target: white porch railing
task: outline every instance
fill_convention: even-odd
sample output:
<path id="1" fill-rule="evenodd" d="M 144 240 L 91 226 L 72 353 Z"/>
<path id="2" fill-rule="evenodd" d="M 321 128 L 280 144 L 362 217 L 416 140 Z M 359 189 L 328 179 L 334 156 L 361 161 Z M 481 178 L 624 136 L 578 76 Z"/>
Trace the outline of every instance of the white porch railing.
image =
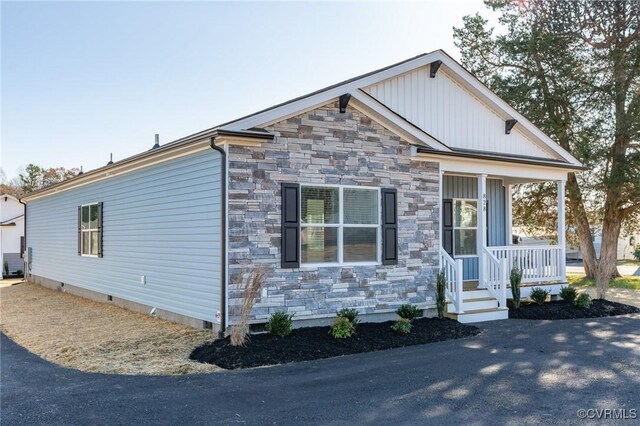
<path id="1" fill-rule="evenodd" d="M 485 246 L 480 266 L 483 270 L 484 282 L 479 285 L 487 289 L 498 302 L 500 308 L 506 308 L 506 293 L 508 281 L 508 271 L 509 271 L 506 259 L 499 259 Z"/>
<path id="2" fill-rule="evenodd" d="M 522 283 L 559 281 L 565 279 L 562 266 L 564 260 L 562 247 L 555 245 L 533 246 L 521 246 L 516 245 L 512 246 L 487 247 L 487 251 L 493 256 L 499 260 L 506 260 L 508 274 L 514 266 L 522 271 Z"/>
<path id="3" fill-rule="evenodd" d="M 464 312 L 462 307 L 463 295 L 463 263 L 461 259 L 454 260 L 441 246 L 440 251 L 440 263 L 442 270 L 444 270 L 446 286 L 445 287 L 445 296 L 454 304 L 455 312 L 459 314 Z"/>

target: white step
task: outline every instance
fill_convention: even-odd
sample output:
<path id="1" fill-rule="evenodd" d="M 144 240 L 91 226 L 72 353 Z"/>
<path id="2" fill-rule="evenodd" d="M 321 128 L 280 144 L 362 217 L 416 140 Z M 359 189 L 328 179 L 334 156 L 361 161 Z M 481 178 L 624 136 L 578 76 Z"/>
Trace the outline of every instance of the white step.
<path id="1" fill-rule="evenodd" d="M 463 291 L 462 296 L 464 301 L 465 300 L 470 299 L 491 298 L 493 297 L 489 291 L 490 290 L 484 289 L 476 289 L 478 290 Z"/>
<path id="2" fill-rule="evenodd" d="M 489 298 L 469 299 L 464 299 L 462 305 L 462 310 L 465 311 L 480 310 L 493 309 L 498 308 L 498 301 L 494 298 L 487 297 Z M 455 312 L 455 307 L 452 302 L 448 302 L 447 307 L 447 312 Z"/>
<path id="3" fill-rule="evenodd" d="M 498 308 L 496 309 L 480 310 L 470 311 L 466 311 L 461 314 L 447 314 L 447 316 L 455 319 L 461 323 L 472 323 L 488 321 L 508 319 L 508 309 L 502 309 Z"/>

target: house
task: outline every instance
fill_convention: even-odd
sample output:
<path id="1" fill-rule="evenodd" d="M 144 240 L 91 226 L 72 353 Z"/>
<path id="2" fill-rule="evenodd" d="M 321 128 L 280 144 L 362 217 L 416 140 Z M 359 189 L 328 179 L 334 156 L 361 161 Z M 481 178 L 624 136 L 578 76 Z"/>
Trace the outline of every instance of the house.
<path id="1" fill-rule="evenodd" d="M 4 194 L 0 196 L 0 264 L 2 267 L 2 274 L 0 274 L 0 280 L 5 275 L 14 275 L 18 272 L 24 270 L 24 263 L 23 259 L 24 247 L 24 206 L 15 196 Z"/>
<path id="2" fill-rule="evenodd" d="M 34 282 L 195 325 L 224 330 L 234 320 L 243 295 L 235 284 L 239 272 L 264 267 L 267 284 L 257 299 L 249 319 L 253 323 L 264 323 L 273 312 L 286 309 L 299 322 L 331 318 L 340 307 L 356 307 L 366 319 L 376 320 L 390 316 L 399 305 L 409 302 L 427 310 L 435 307 L 435 278 L 441 267 L 446 270 L 450 314 L 465 322 L 506 318 L 507 278 L 513 264 L 523 269 L 525 284 L 545 285 L 554 294 L 565 284 L 564 184 L 568 173 L 583 168 L 579 162 L 442 51 L 433 51 L 177 140 L 26 196 L 29 275 Z M 511 234 L 511 189 L 514 183 L 552 181 L 559 187 L 559 244 L 551 247 L 512 246 L 506 237 Z"/>

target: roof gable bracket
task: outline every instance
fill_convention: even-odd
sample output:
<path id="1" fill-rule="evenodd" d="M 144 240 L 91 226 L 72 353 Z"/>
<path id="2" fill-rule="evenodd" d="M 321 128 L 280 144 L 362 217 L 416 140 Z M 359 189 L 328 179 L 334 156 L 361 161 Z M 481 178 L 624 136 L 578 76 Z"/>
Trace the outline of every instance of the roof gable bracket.
<path id="1" fill-rule="evenodd" d="M 351 94 L 347 93 L 342 95 L 339 98 L 339 109 L 340 113 L 345 113 L 349 102 L 351 98 Z"/>
<path id="2" fill-rule="evenodd" d="M 439 69 L 442 64 L 442 61 L 440 60 L 436 60 L 430 64 L 430 78 L 435 78 Z"/>
<path id="3" fill-rule="evenodd" d="M 518 121 L 514 119 L 509 119 L 505 121 L 505 134 L 510 134 L 512 129 L 516 125 Z"/>

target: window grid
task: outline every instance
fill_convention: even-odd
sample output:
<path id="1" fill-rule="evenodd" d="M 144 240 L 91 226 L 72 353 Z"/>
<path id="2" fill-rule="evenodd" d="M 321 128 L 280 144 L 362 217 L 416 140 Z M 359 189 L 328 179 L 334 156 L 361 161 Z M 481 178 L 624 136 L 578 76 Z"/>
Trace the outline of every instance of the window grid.
<path id="1" fill-rule="evenodd" d="M 98 257 L 98 253 L 99 247 L 96 246 L 99 244 L 99 219 L 98 215 L 99 203 L 92 203 L 92 204 L 81 205 L 81 256 L 90 257 Z M 92 227 L 92 213 L 95 208 L 95 227 Z M 85 226 L 84 215 L 85 209 L 87 209 L 88 219 L 86 227 Z M 95 247 L 94 246 L 94 237 L 96 238 Z M 87 238 L 85 242 L 85 234 Z"/>
<path id="2" fill-rule="evenodd" d="M 302 188 L 306 187 L 323 188 L 338 188 L 339 223 L 333 224 L 303 223 L 301 220 L 301 229 L 317 227 L 318 228 L 338 228 L 337 237 L 337 262 L 305 262 L 301 261 L 301 266 L 334 266 L 357 265 L 376 265 L 380 263 L 381 245 L 381 215 L 380 188 L 376 187 L 355 186 L 314 184 L 306 185 L 301 185 L 301 194 L 302 194 Z M 344 189 L 356 189 L 376 191 L 377 209 L 377 224 L 345 224 L 344 219 L 343 196 Z M 376 228 L 376 259 L 373 261 L 368 261 L 344 262 L 344 248 L 343 244 L 345 228 Z M 302 211 L 302 195 L 300 197 L 300 211 Z"/>
<path id="3" fill-rule="evenodd" d="M 456 230 L 471 230 L 476 231 L 475 236 L 477 244 L 478 220 L 478 212 L 477 199 L 459 198 L 452 198 L 453 218 L 452 222 L 453 228 L 453 256 L 457 258 L 478 257 L 477 250 L 476 248 L 476 253 L 472 254 L 457 254 L 456 251 L 457 244 L 456 237 Z M 462 201 L 471 203 L 475 203 L 476 209 L 476 227 L 462 226 L 458 226 L 456 223 L 456 215 L 458 207 L 457 201 Z M 474 249 L 478 245 L 474 244 Z"/>

